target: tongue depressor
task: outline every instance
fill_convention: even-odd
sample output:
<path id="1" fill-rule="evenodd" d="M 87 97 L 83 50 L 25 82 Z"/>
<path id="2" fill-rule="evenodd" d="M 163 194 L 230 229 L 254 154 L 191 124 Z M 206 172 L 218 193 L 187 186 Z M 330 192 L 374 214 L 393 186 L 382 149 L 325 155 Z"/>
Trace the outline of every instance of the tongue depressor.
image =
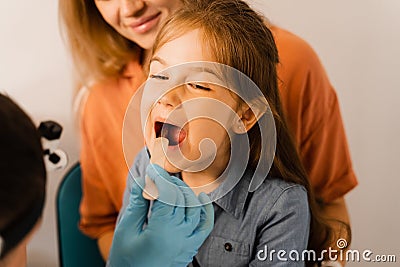
<path id="1" fill-rule="evenodd" d="M 163 147 L 166 149 L 168 148 L 169 140 L 164 137 L 160 137 L 155 139 L 153 150 L 151 154 L 151 157 L 150 162 L 153 164 L 157 164 L 163 168 L 164 168 L 164 164 L 166 159 Z M 149 200 L 153 200 L 157 199 L 159 195 L 158 192 L 157 188 L 154 182 L 146 175 L 145 180 L 145 184 L 144 189 L 142 194 L 144 198 Z"/>

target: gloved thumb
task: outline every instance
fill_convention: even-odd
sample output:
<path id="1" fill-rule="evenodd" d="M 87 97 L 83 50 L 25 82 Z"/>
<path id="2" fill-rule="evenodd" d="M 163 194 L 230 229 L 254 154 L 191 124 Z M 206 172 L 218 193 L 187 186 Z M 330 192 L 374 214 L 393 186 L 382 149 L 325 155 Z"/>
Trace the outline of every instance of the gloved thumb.
<path id="1" fill-rule="evenodd" d="M 130 193 L 129 203 L 127 207 L 123 212 L 121 219 L 117 226 L 117 230 L 127 230 L 130 234 L 133 233 L 139 234 L 143 230 L 143 226 L 147 217 L 149 206 L 149 201 L 143 198 L 142 193 L 145 182 L 144 177 L 138 177 L 134 179 L 134 183 L 132 183 L 132 187 Z"/>
<path id="2" fill-rule="evenodd" d="M 159 196 L 157 200 L 158 201 L 174 206 L 178 206 L 180 207 L 184 206 L 185 202 L 184 201 L 184 197 L 181 191 L 177 185 L 172 181 L 179 178 L 170 176 L 168 172 L 158 165 L 156 164 L 149 164 L 146 170 L 146 173 L 151 180 L 153 180 L 158 190 Z"/>

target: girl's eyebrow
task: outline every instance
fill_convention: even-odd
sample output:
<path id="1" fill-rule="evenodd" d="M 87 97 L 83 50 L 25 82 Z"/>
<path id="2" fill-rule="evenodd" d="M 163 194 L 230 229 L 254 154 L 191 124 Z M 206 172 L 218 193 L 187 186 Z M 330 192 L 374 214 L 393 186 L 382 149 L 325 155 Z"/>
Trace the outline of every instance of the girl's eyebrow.
<path id="1" fill-rule="evenodd" d="M 155 61 L 156 61 L 165 66 L 166 65 L 166 61 L 161 58 L 157 56 L 155 56 L 151 58 L 150 63 L 154 62 Z"/>

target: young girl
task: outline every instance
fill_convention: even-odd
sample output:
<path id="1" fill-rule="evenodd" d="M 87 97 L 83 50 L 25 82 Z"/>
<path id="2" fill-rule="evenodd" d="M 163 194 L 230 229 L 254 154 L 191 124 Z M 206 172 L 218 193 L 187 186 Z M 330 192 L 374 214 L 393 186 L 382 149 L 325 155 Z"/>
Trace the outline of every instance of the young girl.
<path id="1" fill-rule="evenodd" d="M 148 151 L 153 151 L 156 138 L 165 137 L 170 141 L 166 151 L 167 160 L 163 166 L 168 173 L 175 173 L 194 190 L 208 193 L 213 200 L 215 215 L 214 229 L 199 250 L 193 262 L 193 266 L 303 266 L 302 252 L 307 249 L 315 251 L 317 258 L 305 258 L 310 265 L 319 258 L 322 249 L 332 241 L 333 233 L 321 216 L 304 170 L 285 122 L 278 91 L 276 69 L 278 55 L 272 34 L 263 21 L 245 2 L 237 0 L 226 0 L 215 1 L 201 0 L 188 4 L 165 24 L 156 39 L 150 66 L 149 78 L 144 90 L 155 91 L 170 85 L 171 89 L 160 97 L 150 109 L 145 135 Z M 211 80 L 199 79 L 205 72 L 213 77 L 238 78 L 235 74 L 217 67 L 213 71 L 208 62 L 225 64 L 245 74 L 258 86 L 269 105 L 276 129 L 276 153 L 269 173 L 253 188 L 257 165 L 269 165 L 263 154 L 262 139 L 271 136 L 261 136 L 263 129 L 273 127 L 273 123 L 267 125 L 260 123 L 269 113 L 254 101 L 260 100 L 250 86 L 231 88 L 232 92 Z M 246 134 L 249 139 L 250 155 L 244 172 L 229 172 L 221 183 L 217 181 L 228 168 L 229 158 L 235 158 L 232 152 L 236 143 L 232 141 Z M 138 157 L 132 170 L 137 177 L 155 176 L 154 171 L 149 171 L 149 158 L 144 150 Z M 213 140 L 216 150 L 213 158 L 203 149 L 204 155 L 199 152 L 200 143 L 206 139 Z M 193 164 L 184 163 L 175 156 L 177 149 L 188 162 L 197 160 L 196 164 L 213 159 L 206 167 L 194 171 Z M 180 118 L 175 113 L 196 114 L 185 123 L 176 122 Z M 219 194 L 221 188 L 232 180 L 236 181 L 232 190 Z M 228 107 L 234 112 L 221 117 L 223 107 Z M 172 80 L 187 81 L 182 85 L 176 87 Z M 297 252 L 298 257 L 288 254 L 293 251 Z M 285 252 L 279 256 L 275 253 L 281 250 Z M 225 123 L 215 121 L 216 116 Z M 223 84 L 233 84 L 227 79 Z M 215 108 L 215 103 L 220 103 L 220 108 Z M 166 176 L 161 169 L 159 176 Z M 236 170 L 232 164 L 231 169 Z"/>
<path id="2" fill-rule="evenodd" d="M 90 237 L 98 239 L 103 256 L 107 258 L 117 216 L 122 204 L 122 198 L 129 166 L 125 163 L 122 145 L 122 126 L 126 108 L 132 95 L 145 79 L 142 68 L 144 60 L 149 53 L 157 33 L 163 22 L 187 2 L 196 0 L 107 0 L 59 0 L 60 13 L 68 43 L 74 59 L 78 83 L 78 87 L 89 88 L 87 100 L 82 102 L 81 131 L 81 163 L 83 175 L 83 196 L 81 204 L 81 230 Z M 343 196 L 357 184 L 352 168 L 336 95 L 314 51 L 300 38 L 273 25 L 271 28 L 277 44 L 280 60 L 278 67 L 279 87 L 286 115 L 300 152 L 301 158 L 317 196 L 325 205 L 323 210 L 326 215 L 348 221 L 346 208 Z"/>

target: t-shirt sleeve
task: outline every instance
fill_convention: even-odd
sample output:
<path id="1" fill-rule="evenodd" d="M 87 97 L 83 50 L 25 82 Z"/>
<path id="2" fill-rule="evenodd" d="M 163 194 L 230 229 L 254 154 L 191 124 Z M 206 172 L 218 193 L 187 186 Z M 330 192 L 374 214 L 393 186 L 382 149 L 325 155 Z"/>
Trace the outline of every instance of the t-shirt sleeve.
<path id="1" fill-rule="evenodd" d="M 343 196 L 357 185 L 357 181 L 352 166 L 348 146 L 343 125 L 336 93 L 330 89 L 327 106 L 315 111 L 316 112 L 321 112 L 322 117 L 320 122 L 313 127 L 304 137 L 300 146 L 301 157 L 304 165 L 310 177 L 310 181 L 317 196 L 326 202 L 329 202 Z M 311 116 L 305 119 L 313 120 Z"/>
<path id="2" fill-rule="evenodd" d="M 326 202 L 330 202 L 343 196 L 358 184 L 353 169 L 337 96 L 318 57 L 312 48 L 304 41 L 298 37 L 286 31 L 276 27 L 272 27 L 278 49 L 280 60 L 278 67 L 279 87 L 282 101 L 289 127 L 292 131 L 304 166 L 309 176 L 311 185 L 318 197 Z"/>
<path id="3" fill-rule="evenodd" d="M 106 111 L 98 107 L 104 107 L 101 102 L 101 98 L 91 92 L 86 102 L 84 111 L 81 120 L 81 153 L 80 160 L 82 171 L 82 188 L 83 194 L 80 206 L 81 219 L 79 225 L 82 232 L 92 238 L 99 238 L 102 234 L 114 230 L 117 217 L 122 204 L 122 197 L 128 171 L 124 158 L 122 150 L 122 144 L 120 144 L 121 136 L 120 123 L 116 121 L 116 117 L 112 110 Z"/>

